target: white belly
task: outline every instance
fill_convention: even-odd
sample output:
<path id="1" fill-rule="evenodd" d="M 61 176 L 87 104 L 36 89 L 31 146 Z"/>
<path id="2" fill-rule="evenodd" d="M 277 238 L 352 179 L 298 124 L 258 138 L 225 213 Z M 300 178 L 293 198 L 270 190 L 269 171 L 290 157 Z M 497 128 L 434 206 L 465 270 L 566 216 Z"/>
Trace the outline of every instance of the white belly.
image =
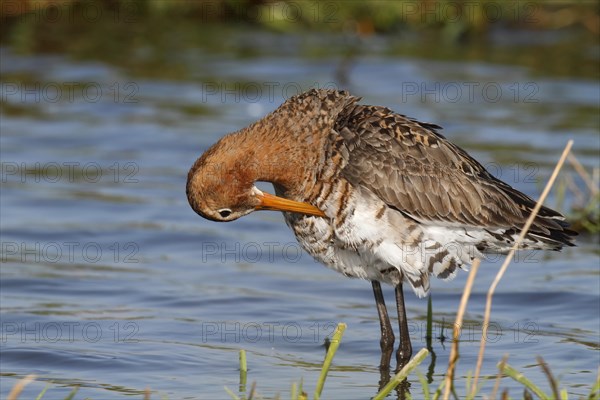
<path id="1" fill-rule="evenodd" d="M 469 246 L 460 244 L 466 239 L 472 240 L 462 228 L 434 229 L 416 223 L 395 210 L 388 208 L 381 214 L 382 202 L 368 193 L 354 192 L 348 203 L 349 210 L 342 222 L 335 219 L 290 214 L 286 213 L 286 222 L 294 231 L 301 246 L 316 259 L 330 268 L 347 276 L 388 283 L 394 285 L 406 280 L 420 298 L 429 292 L 429 274 L 446 279 L 454 277 L 458 268 L 480 255 L 473 245 Z M 330 210 L 324 209 L 326 214 L 336 216 Z"/>

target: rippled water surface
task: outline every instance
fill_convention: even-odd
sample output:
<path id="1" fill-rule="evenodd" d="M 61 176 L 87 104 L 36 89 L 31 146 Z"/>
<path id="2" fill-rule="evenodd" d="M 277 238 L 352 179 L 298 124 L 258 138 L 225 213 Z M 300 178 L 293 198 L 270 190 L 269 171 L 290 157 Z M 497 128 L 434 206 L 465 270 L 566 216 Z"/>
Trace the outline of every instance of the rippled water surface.
<path id="1" fill-rule="evenodd" d="M 378 392 L 379 325 L 369 282 L 342 278 L 302 253 L 279 213 L 259 212 L 227 225 L 202 220 L 189 208 L 185 194 L 186 172 L 195 159 L 222 135 L 247 125 L 278 106 L 288 96 L 315 86 L 339 86 L 363 97 L 363 103 L 386 105 L 404 114 L 442 125 L 446 136 L 461 145 L 499 177 L 536 198 L 568 138 L 575 139 L 574 153 L 587 168 L 599 167 L 599 81 L 572 71 L 558 75 L 530 66 L 479 59 L 449 60 L 406 54 L 387 54 L 385 40 L 374 41 L 375 50 L 342 63 L 339 56 L 314 57 L 289 50 L 299 39 L 243 32 L 226 40 L 273 44 L 282 50 L 242 58 L 190 47 L 175 62 L 186 72 L 171 78 L 136 72 L 112 62 L 73 58 L 66 55 L 26 55 L 1 47 L 3 98 L 1 120 L 2 190 L 1 202 L 2 244 L 1 294 L 2 322 L 1 389 L 3 398 L 18 379 L 33 372 L 39 379 L 27 388 L 22 398 L 33 398 L 51 381 L 46 399 L 63 398 L 76 384 L 81 387 L 78 398 L 141 398 L 146 387 L 152 389 L 153 398 L 188 399 L 228 398 L 223 386 L 238 391 L 238 349 L 248 351 L 249 379 L 263 396 L 287 395 L 291 384 L 303 378 L 306 391 L 313 392 L 325 351 L 323 344 L 339 321 L 348 325 L 323 394 L 331 398 L 366 399 Z M 534 357 L 541 354 L 572 397 L 588 394 L 598 370 L 600 287 L 598 237 L 581 236 L 577 246 L 558 253 L 522 253 L 510 267 L 495 296 L 483 374 L 496 376 L 496 363 L 506 354 L 510 363 L 546 390 L 549 386 Z M 501 258 L 483 262 L 471 298 L 462 337 L 458 377 L 475 369 L 486 291 L 501 263 Z M 467 274 L 462 272 L 453 282 L 433 281 L 434 336 L 449 336 Z M 414 349 L 424 348 L 427 302 L 406 293 Z M 434 340 L 435 362 L 429 357 L 419 369 L 438 385 L 446 369 L 450 341 Z M 562 200 L 554 191 L 547 204 L 565 209 L 576 200 L 569 190 Z M 505 377 L 501 384 L 519 397 L 523 387 Z M 598 62 L 598 48 L 589 48 L 589 57 Z M 494 382 L 485 380 L 482 393 L 489 393 Z M 393 304 L 393 291 L 387 287 L 388 305 Z M 325 48 L 314 38 L 312 45 L 323 53 Z M 138 57 L 156 50 L 140 48 Z"/>

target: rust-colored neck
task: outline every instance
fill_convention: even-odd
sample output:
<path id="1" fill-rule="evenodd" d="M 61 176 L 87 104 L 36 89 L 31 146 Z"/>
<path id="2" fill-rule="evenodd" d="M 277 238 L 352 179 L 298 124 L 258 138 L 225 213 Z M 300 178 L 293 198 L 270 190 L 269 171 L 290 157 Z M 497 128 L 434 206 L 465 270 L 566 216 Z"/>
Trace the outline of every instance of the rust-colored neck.
<path id="1" fill-rule="evenodd" d="M 255 181 L 264 181 L 274 183 L 277 193 L 293 200 L 302 201 L 311 193 L 319 172 L 323 168 L 327 141 L 341 110 L 358 100 L 345 92 L 312 90 L 287 101 L 276 110 L 257 122 L 237 132 L 223 138 L 202 156 L 189 174 L 194 174 L 194 169 L 210 163 L 220 166 L 225 170 L 218 175 L 220 179 L 230 183 L 232 190 L 242 193 L 250 189 Z"/>
<path id="2" fill-rule="evenodd" d="M 323 152 L 323 143 L 315 132 L 292 125 L 291 121 L 276 120 L 268 117 L 234 134 L 224 138 L 237 147 L 237 155 L 233 158 L 235 165 L 233 170 L 238 172 L 241 180 L 250 183 L 257 181 L 263 181 L 272 183 L 288 197 L 293 198 L 301 196 L 307 180 L 314 172 L 319 152 Z"/>

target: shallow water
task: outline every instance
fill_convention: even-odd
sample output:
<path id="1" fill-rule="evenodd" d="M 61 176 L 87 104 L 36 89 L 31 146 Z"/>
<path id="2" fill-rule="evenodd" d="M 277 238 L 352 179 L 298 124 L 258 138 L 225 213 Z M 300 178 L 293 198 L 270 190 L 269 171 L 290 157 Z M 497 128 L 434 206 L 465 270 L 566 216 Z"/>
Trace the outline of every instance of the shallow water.
<path id="1" fill-rule="evenodd" d="M 404 114 L 444 126 L 444 134 L 465 148 L 500 178 L 536 198 L 568 138 L 575 139 L 574 152 L 586 167 L 598 167 L 598 80 L 573 74 L 559 77 L 524 66 L 493 63 L 488 60 L 434 60 L 375 51 L 351 61 L 344 86 L 337 79 L 338 57 L 313 58 L 275 52 L 243 58 L 190 48 L 180 59 L 189 72 L 177 79 L 142 77 L 116 64 L 72 59 L 66 55 L 19 55 L 6 46 L 1 51 L 3 96 L 0 140 L 2 157 L 1 388 L 3 398 L 19 378 L 34 372 L 39 378 L 25 390 L 23 398 L 33 398 L 50 381 L 47 399 L 62 398 L 77 384 L 82 388 L 76 398 L 141 398 L 145 388 L 151 388 L 154 398 L 189 399 L 228 398 L 223 386 L 238 391 L 238 349 L 248 350 L 249 382 L 256 381 L 259 393 L 268 397 L 288 393 L 291 383 L 304 379 L 305 389 L 312 393 L 325 351 L 323 343 L 339 321 L 348 325 L 323 394 L 330 398 L 368 398 L 378 392 L 379 326 L 369 283 L 343 278 L 304 255 L 278 213 L 260 212 L 225 225 L 199 219 L 186 203 L 185 182 L 188 168 L 206 148 L 224 134 L 249 124 L 301 89 L 339 85 L 362 97 L 365 103 L 386 105 Z M 516 259 L 496 291 L 483 374 L 495 377 L 497 362 L 507 353 L 509 362 L 546 390 L 549 386 L 534 357 L 542 355 L 571 396 L 587 395 L 598 371 L 600 274 L 597 237 L 581 236 L 577 246 L 558 253 L 523 253 Z M 457 377 L 475 369 L 486 293 L 502 259 L 483 262 L 471 297 L 463 333 Z M 433 281 L 434 336 L 449 336 L 466 276 L 463 272 L 452 282 Z M 407 293 L 407 308 L 415 351 L 424 346 L 427 302 Z M 449 358 L 449 340 L 433 342 L 436 360 L 427 359 L 419 371 L 432 374 L 434 388 L 441 382 Z M 501 385 L 518 397 L 523 387 L 506 377 Z M 255 42 L 283 41 L 270 34 L 256 33 Z M 489 393 L 494 382 L 486 380 L 482 393 Z M 391 306 L 392 288 L 384 288 Z M 567 192 L 565 206 L 576 200 Z M 558 204 L 553 193 L 547 204 Z"/>

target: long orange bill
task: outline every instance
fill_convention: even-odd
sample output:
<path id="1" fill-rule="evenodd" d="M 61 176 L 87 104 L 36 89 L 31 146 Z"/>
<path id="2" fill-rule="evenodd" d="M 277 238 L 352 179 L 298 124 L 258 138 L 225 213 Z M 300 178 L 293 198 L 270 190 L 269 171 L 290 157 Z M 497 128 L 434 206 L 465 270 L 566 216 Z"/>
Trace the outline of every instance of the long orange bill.
<path id="1" fill-rule="evenodd" d="M 259 197 L 261 201 L 260 205 L 255 209 L 260 210 L 285 211 L 317 216 L 324 217 L 326 216 L 320 209 L 307 203 L 299 202 L 290 200 L 263 192 Z"/>

